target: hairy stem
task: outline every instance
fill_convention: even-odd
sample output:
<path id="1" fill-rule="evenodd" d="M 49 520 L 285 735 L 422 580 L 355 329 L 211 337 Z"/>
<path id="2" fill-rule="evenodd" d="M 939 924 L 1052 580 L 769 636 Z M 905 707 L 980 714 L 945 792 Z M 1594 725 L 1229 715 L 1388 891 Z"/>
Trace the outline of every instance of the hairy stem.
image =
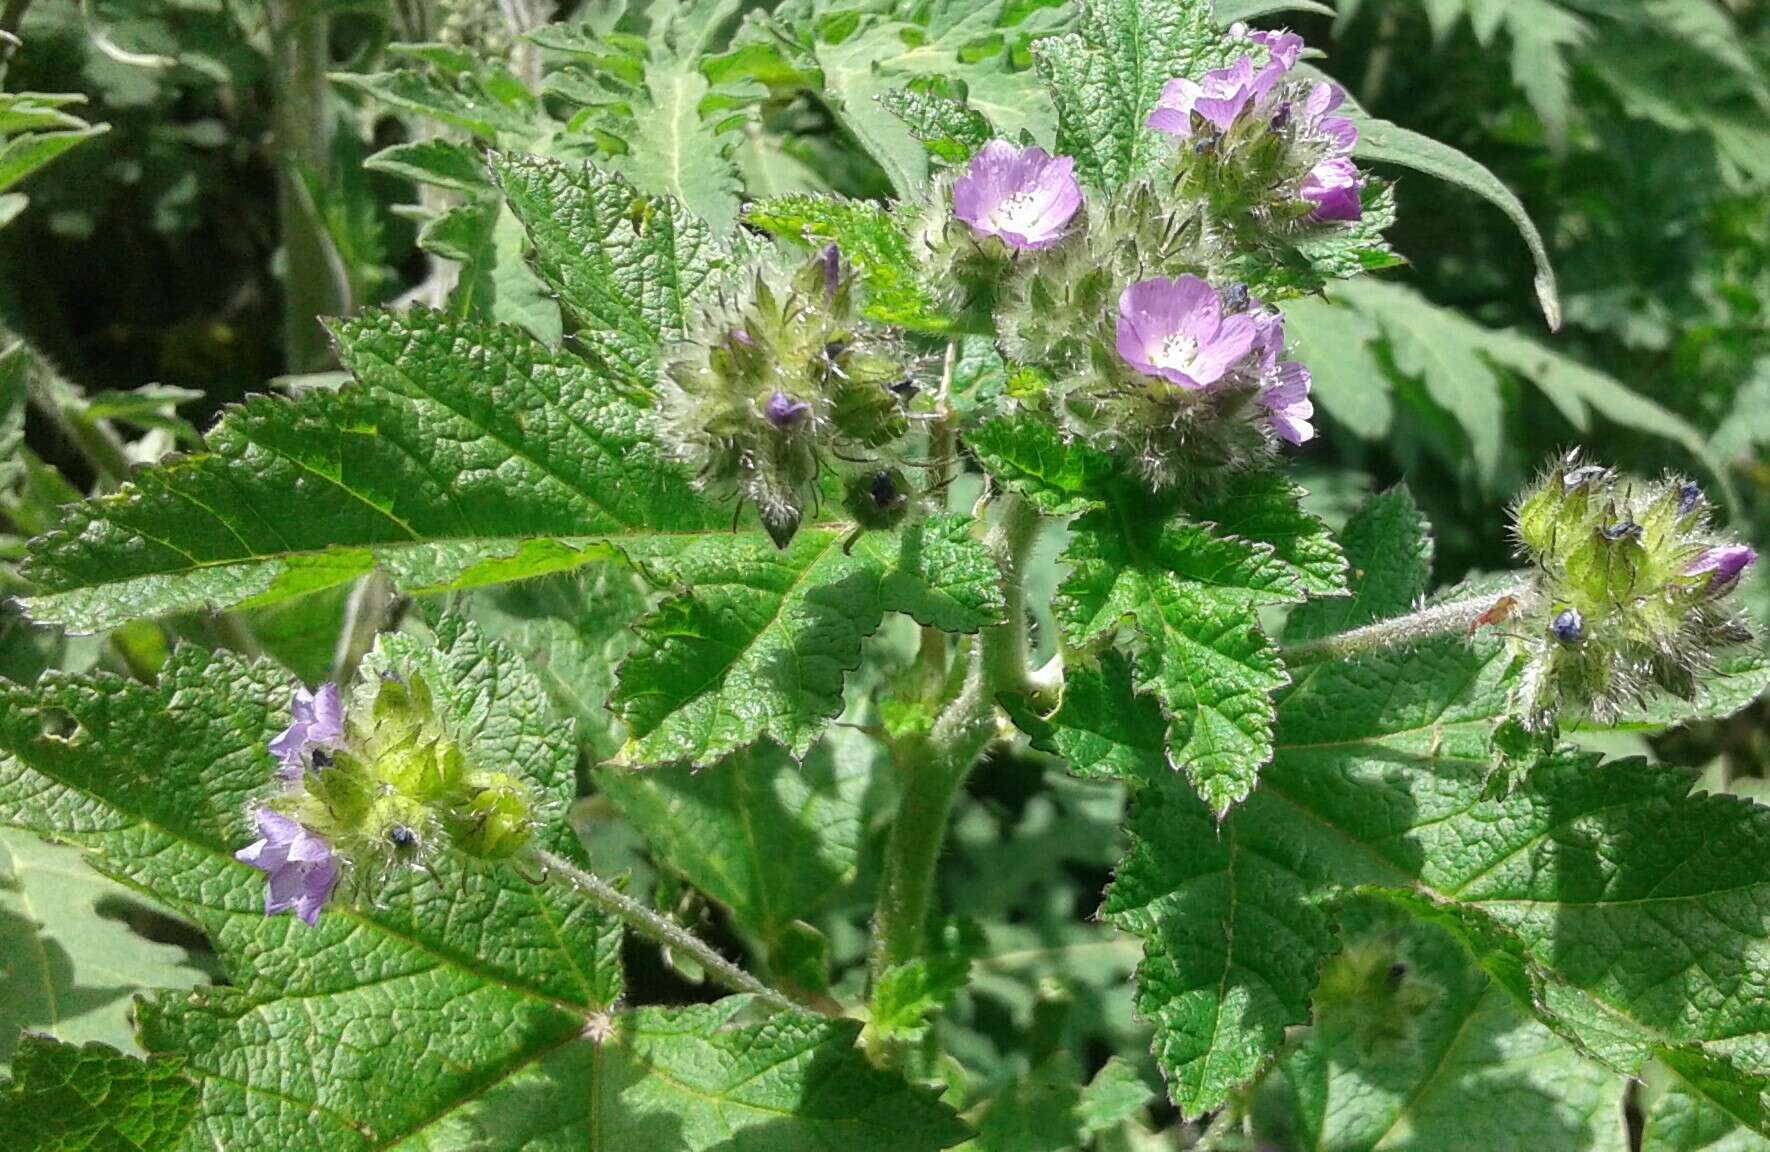
<path id="1" fill-rule="evenodd" d="M 985 630 L 972 650 L 964 681 L 926 735 L 904 741 L 894 749 L 904 788 L 886 849 L 881 887 L 873 923 L 870 975 L 875 983 L 887 970 L 923 954 L 939 859 L 953 805 L 971 770 L 1000 731 L 994 701 L 1002 690 L 1019 690 L 1028 683 L 1023 579 L 1026 562 L 1041 523 L 1035 509 L 1011 494 L 1002 499 L 1001 516 L 986 540 L 999 565 L 1007 610 L 1003 622 Z"/>
<path id="2" fill-rule="evenodd" d="M 1485 588 L 1481 592 L 1426 606 L 1412 613 L 1379 621 L 1341 633 L 1285 646 L 1282 654 L 1288 664 L 1325 659 L 1336 659 L 1379 649 L 1406 647 L 1458 632 L 1467 633 L 1483 622 L 1482 618 L 1504 608 L 1507 600 L 1522 602 L 1532 595 L 1532 582 L 1528 576 L 1520 575 L 1505 584 Z"/>
<path id="3" fill-rule="evenodd" d="M 649 940 L 693 958 L 715 981 L 733 991 L 752 994 L 778 1008 L 793 1009 L 799 1007 L 784 994 L 768 986 L 729 960 L 685 928 L 628 896 L 603 879 L 546 849 L 530 847 L 527 856 L 550 875 L 559 876 L 606 911 L 617 917 L 630 929 Z"/>
<path id="4" fill-rule="evenodd" d="M 273 52 L 274 96 L 273 120 L 279 187 L 279 219 L 284 252 L 284 332 L 286 369 L 293 374 L 319 370 L 330 364 L 330 353 L 318 318 L 347 312 L 350 306 L 348 281 L 310 189 L 330 185 L 332 106 L 329 84 L 329 19 L 324 7 L 309 0 L 272 0 L 268 7 Z"/>

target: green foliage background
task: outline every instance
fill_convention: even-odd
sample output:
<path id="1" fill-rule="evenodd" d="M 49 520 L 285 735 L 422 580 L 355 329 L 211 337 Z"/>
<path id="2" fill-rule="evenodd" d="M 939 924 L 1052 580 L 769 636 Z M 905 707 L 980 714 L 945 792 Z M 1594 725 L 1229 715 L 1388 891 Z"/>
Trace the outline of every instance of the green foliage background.
<path id="1" fill-rule="evenodd" d="M 973 632 L 1000 610 L 957 525 L 932 520 L 917 553 L 948 548 L 937 581 L 905 568 L 893 546 L 806 531 L 771 590 L 720 577 L 773 547 L 751 532 L 684 553 L 645 542 L 660 527 L 699 528 L 707 513 L 669 485 L 621 487 L 643 440 L 573 443 L 568 507 L 546 493 L 513 510 L 437 509 L 409 543 L 385 524 L 332 507 L 307 527 L 354 552 L 253 566 L 222 538 L 168 621 L 130 624 L 129 595 L 73 593 L 83 563 L 151 586 L 162 569 L 48 549 L 22 571 L 23 540 L 54 528 L 59 504 L 116 490 L 133 465 L 201 445 L 211 453 L 160 473 L 205 494 L 212 460 L 261 459 L 285 430 L 249 392 L 334 390 L 340 367 L 383 377 L 376 418 L 437 438 L 484 382 L 446 371 L 452 341 L 498 345 L 509 379 L 558 389 L 538 403 L 594 403 L 617 428 L 624 397 L 549 357 L 572 315 L 603 321 L 598 363 L 638 371 L 673 321 L 665 294 L 625 308 L 579 254 L 613 234 L 632 205 L 520 158 L 481 163 L 479 149 L 597 163 L 724 231 L 752 201 L 821 191 L 874 199 L 918 192 L 975 127 L 951 111 L 958 94 L 1007 133 L 1030 127 L 1041 94 L 1031 40 L 1072 27 L 1073 7 L 1036 0 L 717 0 L 503 5 L 455 0 L 328 0 L 322 148 L 292 174 L 279 147 L 278 4 L 255 0 L 48 0 L 0 7 L 23 49 L 8 53 L 0 162 L 0 594 L 41 597 L 78 637 L 0 609 L 0 676 L 20 684 L 63 673 L 71 712 L 91 682 L 152 699 L 185 677 L 241 684 L 237 724 L 263 701 L 231 647 L 321 680 L 340 657 L 350 583 L 380 563 L 408 590 L 493 584 L 509 557 L 451 547 L 454 536 L 521 538 L 527 572 L 580 566 L 585 550 L 616 547 L 658 580 L 695 589 L 664 602 L 612 564 L 475 593 L 457 606 L 526 662 L 552 706 L 577 720 L 573 822 L 597 868 L 816 998 L 856 994 L 895 782 L 869 745 L 836 729 L 800 768 L 763 746 L 708 772 L 619 773 L 622 757 L 710 762 L 766 733 L 802 752 L 843 712 L 843 669 L 872 684 L 904 672 L 915 622 Z M 1242 727 L 1243 748 L 1193 771 L 1202 800 L 1142 790 L 1162 764 L 1165 719 L 1134 686 L 1186 719 L 1185 669 L 1134 669 L 1116 655 L 1073 673 L 1065 706 L 1027 746 L 992 755 L 961 797 L 940 879 L 946 949 L 894 990 L 902 1013 L 868 1025 L 907 1043 L 939 1029 L 949 1102 L 973 1127 L 975 1152 L 1170 1147 L 1203 1134 L 1183 1118 L 1233 1103 L 1248 1123 L 1210 1136 L 1221 1148 L 1767 1149 L 1743 1106 L 1730 1112 L 1699 1044 L 1762 1028 L 1740 972 L 1599 972 L 1556 951 L 1712 930 L 1757 959 L 1763 947 L 1722 883 L 1685 887 L 1664 912 L 1635 907 L 1685 863 L 1761 860 L 1770 748 L 1765 705 L 1680 730 L 1582 732 L 1586 747 L 1694 769 L 1555 762 L 1543 804 L 1492 802 L 1473 768 L 1493 700 L 1432 695 L 1492 675 L 1491 654 L 1449 642 L 1349 674 L 1323 670 Z M 1304 638 L 1404 609 L 1434 587 L 1511 564 L 1504 504 L 1545 458 L 1581 441 L 1618 466 L 1700 476 L 1744 537 L 1770 544 L 1770 11 L 1760 0 L 1220 0 L 1217 15 L 1296 27 L 1372 118 L 1364 160 L 1396 181 L 1393 243 L 1409 265 L 1286 306 L 1295 353 L 1313 370 L 1322 433 L 1298 461 L 1308 505 L 1343 537 L 1359 599 L 1293 611 L 1283 635 Z M 9 826 L 0 839 L 0 1052 L 22 1093 L 104 1083 L 143 1142 L 193 1109 L 177 1038 L 236 1029 L 228 997 L 287 977 L 259 956 L 251 899 L 218 861 L 225 817 L 198 812 L 181 832 L 217 890 L 175 907 L 168 878 L 101 875 L 70 849 Z M 694 1075 L 773 1058 L 831 1070 L 846 1103 L 765 1149 L 857 1143 L 844 1112 L 893 1111 L 930 1148 L 955 1139 L 951 1110 L 852 1065 L 849 1021 L 802 1023 L 712 1054 L 747 1024 L 724 1002 L 698 1022 L 632 1013 L 597 1090 L 618 1093 L 647 1066 L 680 1070 L 645 1113 L 687 1119 L 614 1138 L 720 1149 L 717 1114 L 684 1102 L 738 1090 Z M 1091 631 L 1096 585 L 1136 600 L 1138 628 L 1166 628 L 1161 583 L 1079 498 L 1080 476 L 993 457 L 1046 512 L 1074 513 L 1070 572 L 1043 548 L 1032 584 L 1043 649 Z M 481 955 L 431 972 L 509 1013 L 513 1049 L 450 1058 L 534 1061 L 535 1075 L 501 1083 L 525 1117 L 524 1090 L 592 1072 L 554 997 L 605 1008 L 620 976 L 593 972 L 568 996 Z M 433 308 L 408 325 L 377 316 L 335 325 L 339 361 L 303 364 L 289 345 L 290 214 L 278 182 L 292 180 L 343 312 L 395 301 Z M 1247 594 L 1238 690 L 1264 710 L 1277 656 L 1252 621 L 1339 576 L 1330 544 L 1311 554 L 1306 531 Z M 1407 130 L 1460 148 L 1517 195 L 1559 280 L 1560 331 L 1544 324 L 1543 265 L 1500 200 L 1386 161 L 1410 148 Z M 315 1010 L 349 1033 L 352 965 L 418 963 L 419 945 L 370 922 L 280 1010 Z M 776 623 L 741 637 L 710 696 L 671 698 L 678 671 L 709 660 L 671 624 L 741 602 Z M 1600 884 L 1554 934 L 1529 910 L 1553 861 L 1584 853 L 1625 873 L 1636 895 Z M 626 985 L 641 1001 L 692 1005 L 715 997 L 691 959 L 628 949 Z M 850 247 L 883 318 L 914 325 L 925 309 L 882 227 L 875 247 Z M 839 670 L 779 701 L 757 670 L 809 642 Z M 721 257 L 687 218 L 648 241 L 690 273 Z M 44 1148 L 125 1139 L 70 1100 Z M 1135 139 L 1101 102 L 1094 164 L 1136 166 Z M 351 1091 L 446 1103 L 459 1084 L 384 1084 L 365 1066 Z M 1698 979 L 1708 1016 L 1679 1019 L 1655 994 L 1673 977 Z M 753 222 L 778 234 L 868 224 L 793 216 L 786 198 Z M 1227 1008 L 1201 991 L 1240 964 L 1263 994 Z M 210 1000 L 131 1009 L 134 992 L 220 983 Z M 794 597 L 803 573 L 848 580 L 838 606 Z M 1407 859 L 1393 844 L 1416 827 L 1442 839 L 1443 858 Z M 1502 983 L 1529 969 L 1548 1010 L 1528 1016 Z M 263 468 L 253 501 L 288 500 L 293 465 Z M 1456 906 L 1405 909 L 1375 890 L 1397 883 Z M 419 389 L 384 365 L 428 354 L 438 366 Z M 388 995 L 420 1014 L 426 989 L 403 968 Z M 32 715 L 0 752 L 17 758 L 54 715 Z M 344 1140 L 359 1124 L 350 1098 L 323 1102 Z M 1387 1026 L 1405 1034 L 1378 1059 L 1350 1060 Z M 1693 789 L 1713 792 L 1669 828 L 1663 812 Z M 1662 1043 L 1632 1046 L 1612 1017 L 1643 1023 Z M 976 364 L 963 377 L 977 395 L 1005 386 Z M 759 828 L 779 856 L 732 851 Z M 229 1137 L 249 1141 L 257 1113 L 245 1103 Z M 344 430 L 348 410 L 297 401 Z M 1336 938 L 1320 905 L 1346 899 Z M 1362 808 L 1321 782 L 1356 781 Z M 1242 1092 L 1270 1048 L 1276 1069 Z M 409 481 L 388 449 L 387 485 Z"/>

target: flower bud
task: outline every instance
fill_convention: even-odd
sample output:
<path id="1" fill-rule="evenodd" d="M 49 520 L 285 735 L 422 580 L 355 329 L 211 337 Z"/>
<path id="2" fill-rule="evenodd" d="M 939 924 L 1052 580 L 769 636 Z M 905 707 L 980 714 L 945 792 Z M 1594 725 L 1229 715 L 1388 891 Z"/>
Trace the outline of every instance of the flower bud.
<path id="1" fill-rule="evenodd" d="M 345 873 L 378 878 L 398 869 L 422 865 L 431 854 L 448 849 L 485 859 L 507 858 L 528 843 L 536 823 L 534 799 L 524 781 L 502 773 L 477 770 L 444 722 L 423 676 L 369 678 L 357 686 L 346 709 L 334 684 L 293 698 L 291 726 L 272 743 L 281 787 L 251 811 L 260 838 L 235 856 L 267 874 L 266 914 L 291 910 L 311 925 Z M 297 773 L 287 771 L 291 757 L 303 756 Z"/>
<path id="2" fill-rule="evenodd" d="M 880 460 L 908 429 L 907 407 L 900 391 L 908 372 L 895 344 L 860 316 L 852 294 L 853 276 L 835 245 L 828 245 L 793 272 L 765 264 L 719 294 L 697 320 L 693 335 L 667 351 L 660 369 L 660 429 L 678 456 L 695 471 L 698 486 L 756 506 L 763 524 L 778 545 L 786 547 L 809 511 L 814 513 L 824 471 L 841 463 L 865 467 Z"/>
<path id="3" fill-rule="evenodd" d="M 1514 531 L 1522 557 L 1534 567 L 1536 587 L 1512 622 L 1510 638 L 1520 669 L 1513 713 L 1527 731 L 1553 731 L 1559 718 L 1589 715 L 1601 722 L 1612 722 L 1624 708 L 1660 690 L 1685 699 L 1695 696 L 1718 651 L 1751 638 L 1742 613 L 1730 604 L 1730 595 L 1756 556 L 1750 547 L 1721 538 L 1709 525 L 1706 502 L 1696 486 L 1677 477 L 1645 482 L 1582 461 L 1574 452 L 1552 469 L 1514 505 Z"/>

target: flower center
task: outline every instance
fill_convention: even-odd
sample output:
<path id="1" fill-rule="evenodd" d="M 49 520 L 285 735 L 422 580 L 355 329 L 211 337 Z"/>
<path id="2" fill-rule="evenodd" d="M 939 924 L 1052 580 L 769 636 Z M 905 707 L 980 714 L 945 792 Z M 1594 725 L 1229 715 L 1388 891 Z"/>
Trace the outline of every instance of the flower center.
<path id="1" fill-rule="evenodd" d="M 1155 350 L 1154 361 L 1159 366 L 1172 369 L 1190 374 L 1190 369 L 1199 349 L 1198 342 L 1183 332 L 1174 332 L 1163 339 Z"/>
<path id="2" fill-rule="evenodd" d="M 1018 228 L 1033 223 L 1036 219 L 1041 207 L 1041 199 L 1034 191 L 1020 191 L 1006 198 L 997 205 L 994 214 L 998 222 L 1002 225 Z"/>

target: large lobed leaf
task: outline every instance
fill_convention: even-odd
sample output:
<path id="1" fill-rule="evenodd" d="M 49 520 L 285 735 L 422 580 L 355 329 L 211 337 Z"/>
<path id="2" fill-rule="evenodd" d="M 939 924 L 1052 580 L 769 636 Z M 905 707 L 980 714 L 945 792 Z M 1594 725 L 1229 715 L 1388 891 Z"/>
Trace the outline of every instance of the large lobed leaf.
<path id="1" fill-rule="evenodd" d="M 1485 1152 L 1506 1147 L 1538 1152 L 1625 1152 L 1630 1146 L 1622 1106 L 1626 1080 L 1583 1058 L 1527 1013 L 1480 970 L 1446 932 L 1377 908 L 1354 906 L 1342 918 L 1343 954 L 1329 961 L 1312 1027 L 1286 1049 L 1273 1073 L 1260 1083 L 1248 1109 L 1254 1136 L 1276 1152 L 1375 1152 L 1406 1147 L 1445 1152 Z"/>
<path id="2" fill-rule="evenodd" d="M 407 590 L 471 586 L 570 568 L 607 553 L 598 543 L 658 533 L 711 530 L 725 518 L 705 505 L 652 439 L 647 399 L 580 359 L 546 347 L 524 332 L 420 310 L 405 315 L 372 311 L 335 325 L 340 354 L 360 381 L 336 393 L 311 392 L 294 402 L 259 396 L 228 412 L 208 436 L 206 449 L 139 470 L 121 492 L 69 508 L 59 529 L 36 541 L 24 570 L 38 591 L 26 604 L 33 617 L 86 632 L 140 617 L 197 609 L 269 604 L 347 582 L 381 564 Z"/>
<path id="3" fill-rule="evenodd" d="M 1246 801 L 1212 830 L 1213 812 L 1161 771 L 1147 735 L 1159 718 L 1108 665 L 1088 691 L 1113 690 L 1112 725 L 1078 723 L 1062 707 L 1044 739 L 1097 770 L 1143 782 L 1130 825 L 1133 845 L 1108 896 L 1105 914 L 1145 939 L 1137 1004 L 1157 1025 L 1155 1048 L 1177 1102 L 1188 1115 L 1217 1107 L 1277 1053 L 1286 1027 L 1303 1023 L 1318 963 L 1328 949 L 1329 901 L 1355 887 L 1400 893 L 1407 908 L 1455 931 L 1508 990 L 1575 1047 L 1623 1072 L 1638 1073 L 1652 1055 L 1708 1061 L 1711 1093 L 1744 1092 L 1764 1064 L 1762 1038 L 1770 1021 L 1755 990 L 1770 978 L 1770 943 L 1762 930 L 1770 876 L 1770 812 L 1732 796 L 1688 795 L 1692 774 L 1631 761 L 1609 764 L 1572 752 L 1550 757 L 1507 797 L 1489 794 L 1490 732 L 1506 701 L 1508 662 L 1497 645 L 1448 640 L 1306 667 L 1279 700 L 1275 757 Z M 1377 498 L 1345 535 L 1364 588 L 1344 623 L 1405 611 L 1424 588 L 1424 529 L 1400 492 Z M 1307 610 L 1298 631 L 1306 637 L 1329 625 L 1327 605 Z"/>
<path id="4" fill-rule="evenodd" d="M 681 335 L 699 290 L 725 265 L 725 251 L 706 225 L 670 197 L 646 197 L 621 177 L 584 164 L 574 165 L 536 156 L 494 156 L 492 168 L 509 206 L 533 242 L 536 268 L 579 324 L 577 338 L 610 371 L 639 385 L 649 385 L 658 348 Z"/>
<path id="5" fill-rule="evenodd" d="M 1166 755 L 1218 817 L 1250 793 L 1260 768 L 1271 756 L 1272 693 L 1289 681 L 1275 645 L 1259 625 L 1259 607 L 1299 602 L 1309 595 L 1333 595 L 1343 588 L 1344 564 L 1324 525 L 1298 508 L 1300 490 L 1273 474 L 1250 474 L 1234 480 L 1225 493 L 1184 515 L 1128 488 L 1076 520 L 1064 559 L 1071 569 L 1052 606 L 1069 642 L 1082 647 L 1121 631 L 1133 654 L 1134 686 L 1158 700 L 1168 727 Z"/>
<path id="6" fill-rule="evenodd" d="M 182 1074 L 182 1061 L 175 1057 L 154 1057 L 143 1063 L 94 1042 L 81 1046 L 28 1036 L 17 1054 L 11 1083 L 0 1082 L 0 1131 L 8 1135 L 9 1147 L 26 1152 L 170 1152 L 183 1146 L 196 1113 L 197 1086 Z"/>
<path id="7" fill-rule="evenodd" d="M 262 915 L 263 877 L 231 856 L 251 835 L 245 820 L 253 799 L 271 786 L 267 742 L 286 716 L 289 685 L 267 667 L 181 648 L 158 685 L 52 675 L 36 691 L 7 687 L 0 703 L 0 815 L 78 843 L 105 872 L 176 907 L 209 931 L 232 985 L 152 998 L 140 1010 L 140 1039 L 150 1053 L 176 1053 L 197 1089 L 196 1123 L 186 1147 L 576 1149 L 758 1147 L 944 1148 L 964 1132 L 928 1094 L 870 1066 L 853 1047 L 859 1024 L 784 1014 L 763 1020 L 740 997 L 717 1005 L 611 1013 L 621 991 L 617 928 L 566 886 L 442 853 L 417 872 L 351 880 L 314 926 Z M 471 760 L 525 776 L 551 812 L 562 812 L 574 789 L 575 741 L 546 711 L 541 688 L 505 648 L 446 618 L 434 650 L 409 637 L 392 638 L 371 657 L 374 672 L 422 673 L 436 692 L 441 714 Z M 577 852 L 560 824 L 543 830 L 555 851 Z M 105 1124 L 128 1124 L 124 1098 Z"/>
<path id="8" fill-rule="evenodd" d="M 868 533 L 851 545 L 843 531 L 825 527 L 802 529 L 783 551 L 758 533 L 715 535 L 681 544 L 660 541 L 648 554 L 636 546 L 631 552 L 655 583 L 685 587 L 635 624 L 640 643 L 622 664 L 610 704 L 630 732 L 621 760 L 639 764 L 685 761 L 701 767 L 766 736 L 802 758 L 829 721 L 841 711 L 845 675 L 860 665 L 863 641 L 877 630 L 886 611 L 907 613 L 923 625 L 970 633 L 997 619 L 1003 606 L 995 566 L 987 551 L 970 535 L 971 519 L 958 515 L 939 515 L 911 522 L 895 533 Z"/>

